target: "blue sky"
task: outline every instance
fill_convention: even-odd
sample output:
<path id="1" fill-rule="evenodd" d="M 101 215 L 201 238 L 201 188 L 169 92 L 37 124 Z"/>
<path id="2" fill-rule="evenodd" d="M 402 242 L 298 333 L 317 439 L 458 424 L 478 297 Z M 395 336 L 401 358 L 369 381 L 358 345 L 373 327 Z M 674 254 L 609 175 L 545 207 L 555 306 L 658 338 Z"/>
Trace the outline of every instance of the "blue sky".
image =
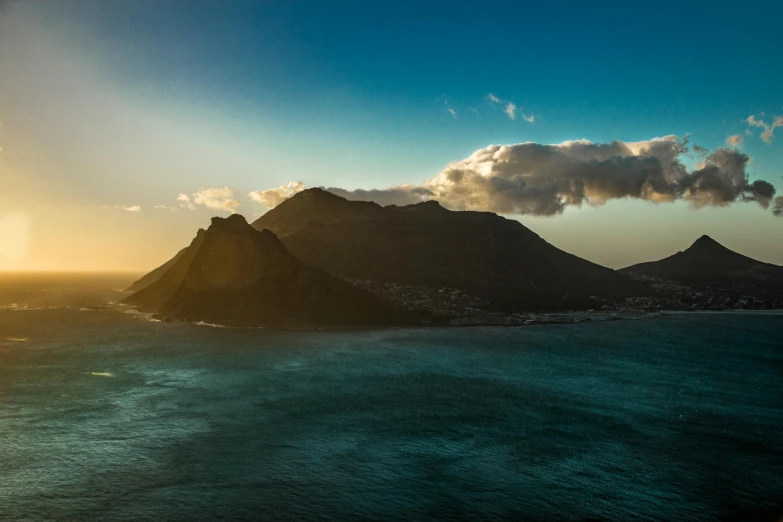
<path id="1" fill-rule="evenodd" d="M 5 66 L 13 67 L 14 79 L 0 83 L 3 151 L 8 168 L 32 172 L 50 191 L 68 195 L 75 205 L 99 207 L 175 205 L 177 193 L 190 194 L 199 187 L 230 187 L 238 194 L 280 186 L 292 180 L 349 189 L 420 183 L 484 146 L 532 141 L 545 144 L 585 138 L 593 142 L 635 142 L 668 135 L 690 136 L 691 142 L 714 151 L 732 134 L 744 138 L 740 149 L 751 157 L 750 179 L 765 179 L 783 191 L 783 135 L 762 142 L 759 127 L 748 127 L 747 117 L 764 115 L 768 123 L 783 112 L 781 57 L 783 5 L 779 3 L 608 3 L 568 3 L 343 2 L 61 1 L 55 2 L 13 2 L 0 9 L 0 16 L 37 46 L 35 53 L 12 38 L 1 40 Z M 597 209 L 583 208 L 550 218 L 519 217 L 526 224 L 562 248 L 613 266 L 637 259 L 606 251 L 608 240 L 595 247 L 579 243 L 573 222 L 585 220 L 602 228 L 620 220 L 676 224 L 695 213 L 682 202 L 663 210 L 646 202 L 622 200 Z M 782 222 L 748 203 L 705 210 L 684 233 L 658 238 L 656 254 L 679 249 L 690 233 L 727 230 L 738 241 L 749 234 L 736 231 L 738 219 L 752 231 L 762 227 L 765 239 L 743 244 L 761 258 L 783 263 L 782 247 L 770 246 L 770 236 L 783 239 Z M 171 218 L 176 240 L 185 241 L 206 215 Z M 140 268 L 169 254 L 158 246 L 127 265 Z M 249 215 L 264 210 L 247 201 L 239 211 Z M 117 227 L 131 227 L 128 216 L 117 216 Z M 517 107 L 514 120 L 504 111 L 510 101 Z M 490 102 L 490 92 L 502 102 Z"/>

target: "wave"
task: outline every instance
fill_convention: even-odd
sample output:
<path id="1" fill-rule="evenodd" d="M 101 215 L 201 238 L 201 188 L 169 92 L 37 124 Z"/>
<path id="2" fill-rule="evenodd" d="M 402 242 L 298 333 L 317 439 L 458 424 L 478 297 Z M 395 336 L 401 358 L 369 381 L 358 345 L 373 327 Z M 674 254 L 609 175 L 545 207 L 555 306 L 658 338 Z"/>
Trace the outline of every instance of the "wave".
<path id="1" fill-rule="evenodd" d="M 157 318 L 153 317 L 154 313 L 143 312 L 124 304 L 120 304 L 119 308 L 114 308 L 122 313 L 134 316 L 140 319 L 145 320 L 151 322 L 164 322 Z"/>
<path id="2" fill-rule="evenodd" d="M 36 311 L 49 310 L 64 309 L 68 308 L 67 306 L 33 305 L 27 305 L 14 303 L 9 305 L 0 305 L 0 310 L 23 311 Z"/>
<path id="3" fill-rule="evenodd" d="M 199 326 L 203 326 L 215 328 L 228 328 L 228 326 L 224 325 L 215 324 L 209 323 L 203 321 L 199 321 L 192 324 Z"/>

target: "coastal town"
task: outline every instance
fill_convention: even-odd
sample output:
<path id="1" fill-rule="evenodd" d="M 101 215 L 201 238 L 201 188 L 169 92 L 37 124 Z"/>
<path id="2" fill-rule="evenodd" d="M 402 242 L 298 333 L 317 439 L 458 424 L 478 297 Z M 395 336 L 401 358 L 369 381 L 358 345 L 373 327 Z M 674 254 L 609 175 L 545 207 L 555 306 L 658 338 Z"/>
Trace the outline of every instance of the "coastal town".
<path id="1" fill-rule="evenodd" d="M 656 293 L 649 296 L 627 297 L 617 302 L 590 296 L 591 306 L 585 309 L 554 312 L 546 309 L 520 312 L 506 312 L 493 309 L 491 301 L 454 288 L 404 284 L 366 279 L 345 279 L 350 283 L 392 302 L 407 310 L 424 310 L 451 326 L 490 325 L 516 326 L 544 324 L 575 324 L 592 320 L 616 320 L 632 317 L 662 317 L 669 311 L 724 310 L 767 310 L 783 308 L 783 299 L 763 299 L 753 295 L 744 295 L 735 289 L 712 288 L 697 290 L 685 285 L 659 278 L 637 275 L 635 279 L 649 283 Z"/>

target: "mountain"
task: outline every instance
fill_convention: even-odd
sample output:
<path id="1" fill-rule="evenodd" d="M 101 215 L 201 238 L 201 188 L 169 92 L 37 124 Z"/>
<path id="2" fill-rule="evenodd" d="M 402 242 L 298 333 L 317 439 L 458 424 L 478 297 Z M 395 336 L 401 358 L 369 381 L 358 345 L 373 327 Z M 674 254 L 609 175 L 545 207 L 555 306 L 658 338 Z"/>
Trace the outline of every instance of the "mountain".
<path id="1" fill-rule="evenodd" d="M 697 240 L 687 249 L 659 261 L 641 263 L 622 269 L 622 273 L 633 273 L 675 281 L 697 288 L 712 287 L 736 293 L 743 293 L 760 295 L 783 294 L 783 267 L 759 261 L 738 253 L 727 248 L 705 234 Z"/>
<path id="2" fill-rule="evenodd" d="M 240 326 L 337 325 L 364 325 L 410 323 L 421 317 L 398 309 L 380 298 L 302 262 L 292 255 L 270 230 L 254 230 L 239 214 L 225 218 L 213 218 L 211 226 L 205 231 L 200 231 L 189 247 L 181 251 L 157 280 L 128 297 L 124 302 L 137 306 L 141 311 L 154 312 L 165 318 Z"/>
<path id="3" fill-rule="evenodd" d="M 589 306 L 591 296 L 610 299 L 648 292 L 648 287 L 610 269 L 600 266 L 558 249 L 518 222 L 487 212 L 449 211 L 434 201 L 405 206 L 382 206 L 369 202 L 350 201 L 321 189 L 310 189 L 299 193 L 285 201 L 253 223 L 253 228 L 271 230 L 294 255 L 306 263 L 345 278 L 458 289 L 489 301 L 495 306 L 507 309 L 543 308 L 563 308 Z"/>

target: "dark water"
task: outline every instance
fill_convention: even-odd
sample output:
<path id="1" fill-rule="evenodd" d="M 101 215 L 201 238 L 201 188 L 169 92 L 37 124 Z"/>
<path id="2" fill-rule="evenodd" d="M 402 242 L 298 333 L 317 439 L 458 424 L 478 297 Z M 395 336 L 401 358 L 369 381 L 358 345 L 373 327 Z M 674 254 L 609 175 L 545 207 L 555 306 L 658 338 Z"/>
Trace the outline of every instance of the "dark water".
<path id="1" fill-rule="evenodd" d="M 0 520 L 208 520 L 225 519 L 294 520 L 406 519 L 638 520 L 777 520 L 783 513 L 783 315 L 695 314 L 659 319 L 542 327 L 315 332 L 224 329 L 153 322 L 117 311 L 5 310 L 0 318 Z"/>

